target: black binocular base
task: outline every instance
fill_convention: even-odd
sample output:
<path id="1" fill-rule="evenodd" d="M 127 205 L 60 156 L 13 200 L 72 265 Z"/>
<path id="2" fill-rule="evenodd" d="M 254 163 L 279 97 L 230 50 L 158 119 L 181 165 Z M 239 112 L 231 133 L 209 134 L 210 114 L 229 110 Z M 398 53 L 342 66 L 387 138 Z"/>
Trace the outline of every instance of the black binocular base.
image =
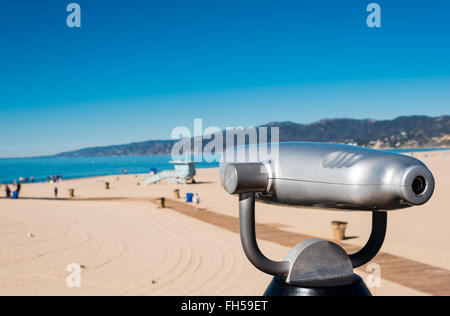
<path id="1" fill-rule="evenodd" d="M 270 297 L 273 296 L 372 296 L 369 290 L 362 280 L 362 278 L 355 274 L 353 283 L 349 285 L 332 287 L 298 287 L 287 284 L 284 280 L 279 277 L 275 277 L 272 281 L 265 293 L 264 296 Z"/>

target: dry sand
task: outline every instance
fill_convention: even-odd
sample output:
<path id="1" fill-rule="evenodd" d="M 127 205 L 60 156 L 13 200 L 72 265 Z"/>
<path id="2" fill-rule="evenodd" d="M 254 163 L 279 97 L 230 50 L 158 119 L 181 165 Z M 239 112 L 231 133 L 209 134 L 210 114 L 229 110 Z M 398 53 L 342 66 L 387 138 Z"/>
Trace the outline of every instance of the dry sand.
<path id="1" fill-rule="evenodd" d="M 52 199 L 54 184 L 29 184 L 23 186 L 20 200 L 0 200 L 0 295 L 261 295 L 271 278 L 252 267 L 243 254 L 238 234 L 197 220 L 168 209 L 158 210 L 153 203 L 142 201 L 69 201 Z M 449 152 L 418 154 L 436 176 L 437 188 L 434 197 L 426 206 L 390 213 L 388 237 L 382 251 L 402 257 L 450 270 L 450 235 L 449 224 L 450 186 Z M 115 176 L 67 181 L 57 184 L 61 198 L 68 198 L 68 188 L 75 189 L 76 199 L 137 198 L 172 197 L 174 188 L 181 188 L 182 195 L 187 192 L 200 193 L 202 207 L 218 213 L 237 217 L 237 198 L 229 195 L 220 187 L 217 169 L 199 169 L 197 179 L 201 183 L 194 185 L 182 185 L 163 183 L 145 187 L 136 185 L 146 176 Z M 346 243 L 360 246 L 365 243 L 370 231 L 370 214 L 309 210 L 257 204 L 257 219 L 258 223 L 275 224 L 283 230 L 331 239 L 331 220 L 349 221 L 348 236 L 355 236 Z M 426 295 L 418 290 L 383 280 L 381 288 L 371 289 L 375 295 Z M 73 262 L 83 266 L 81 288 L 70 289 L 66 286 L 67 266 Z M 271 258 L 282 259 L 290 249 L 274 243 L 262 241 L 261 248 Z M 111 190 L 105 190 L 104 181 L 111 182 Z"/>

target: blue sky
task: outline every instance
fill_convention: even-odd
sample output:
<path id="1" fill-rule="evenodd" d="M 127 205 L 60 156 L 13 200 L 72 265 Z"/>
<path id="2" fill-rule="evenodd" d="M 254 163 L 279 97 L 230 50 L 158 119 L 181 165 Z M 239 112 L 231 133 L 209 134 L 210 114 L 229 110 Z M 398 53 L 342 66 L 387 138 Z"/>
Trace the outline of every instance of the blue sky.
<path id="1" fill-rule="evenodd" d="M 366 26 L 366 6 L 373 1 L 351 0 L 342 1 L 322 0 L 165 0 L 153 1 L 131 0 L 78 0 L 82 11 L 82 28 L 72 29 L 66 26 L 66 7 L 71 1 L 2 0 L 0 8 L 0 157 L 44 155 L 90 146 L 117 144 L 144 140 L 169 138 L 172 129 L 178 126 L 193 127 L 193 118 L 203 118 L 205 126 L 252 126 L 273 121 L 292 121 L 307 123 L 324 118 L 340 117 L 389 119 L 402 115 L 423 114 L 433 116 L 449 114 L 450 94 L 450 21 L 448 17 L 450 2 L 441 0 L 419 1 L 394 0 L 378 1 L 382 8 L 382 28 L 372 29 Z"/>

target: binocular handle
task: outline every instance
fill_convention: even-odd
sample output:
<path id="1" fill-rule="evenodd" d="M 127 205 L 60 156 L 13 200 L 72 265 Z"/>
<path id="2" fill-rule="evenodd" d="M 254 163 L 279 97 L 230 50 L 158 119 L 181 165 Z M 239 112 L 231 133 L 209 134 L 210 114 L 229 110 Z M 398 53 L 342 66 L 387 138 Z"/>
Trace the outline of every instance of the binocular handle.
<path id="1" fill-rule="evenodd" d="M 261 271 L 271 275 L 278 276 L 283 278 L 287 277 L 290 271 L 291 265 L 290 261 L 273 261 L 264 256 L 259 248 L 256 237 L 255 224 L 255 192 L 239 194 L 240 214 L 240 232 L 242 245 L 245 253 L 252 264 Z M 357 268 L 369 262 L 377 255 L 381 248 L 385 239 L 387 228 L 387 212 L 373 212 L 372 219 L 372 231 L 369 240 L 365 246 L 358 252 L 349 256 L 354 268 Z"/>
<path id="2" fill-rule="evenodd" d="M 380 212 L 372 212 L 372 229 L 371 234 L 369 240 L 363 248 L 358 252 L 349 256 L 354 268 L 360 267 L 371 261 L 378 253 L 380 251 L 385 239 L 387 230 L 387 212 Z"/>
<path id="3" fill-rule="evenodd" d="M 290 268 L 290 262 L 288 261 L 276 262 L 269 259 L 263 255 L 259 248 L 256 237 L 255 226 L 255 192 L 250 193 L 244 193 L 239 195 L 240 211 L 240 232 L 242 245 L 245 253 L 252 264 L 261 271 L 274 276 L 285 277 L 289 274 Z"/>

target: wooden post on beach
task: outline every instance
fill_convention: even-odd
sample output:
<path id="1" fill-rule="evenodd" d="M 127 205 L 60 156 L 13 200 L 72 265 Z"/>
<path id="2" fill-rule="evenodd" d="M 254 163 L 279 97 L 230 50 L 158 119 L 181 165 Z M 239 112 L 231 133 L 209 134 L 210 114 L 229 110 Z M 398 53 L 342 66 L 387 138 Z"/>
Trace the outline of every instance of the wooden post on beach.
<path id="1" fill-rule="evenodd" d="M 180 199 L 180 190 L 179 189 L 175 189 L 174 191 L 174 195 L 175 199 Z"/>
<path id="2" fill-rule="evenodd" d="M 345 233 L 348 223 L 346 222 L 333 221 L 332 223 L 333 235 L 333 240 L 336 241 L 343 241 L 345 238 Z"/>
<path id="3" fill-rule="evenodd" d="M 74 198 L 75 197 L 75 193 L 74 189 L 68 189 L 69 196 L 70 198 Z"/>
<path id="4" fill-rule="evenodd" d="M 105 189 L 108 190 L 110 189 L 110 183 L 109 182 L 105 182 Z"/>
<path id="5" fill-rule="evenodd" d="M 163 196 L 162 198 L 158 198 L 157 201 L 157 207 L 160 209 L 164 209 L 165 207 L 165 199 Z"/>

